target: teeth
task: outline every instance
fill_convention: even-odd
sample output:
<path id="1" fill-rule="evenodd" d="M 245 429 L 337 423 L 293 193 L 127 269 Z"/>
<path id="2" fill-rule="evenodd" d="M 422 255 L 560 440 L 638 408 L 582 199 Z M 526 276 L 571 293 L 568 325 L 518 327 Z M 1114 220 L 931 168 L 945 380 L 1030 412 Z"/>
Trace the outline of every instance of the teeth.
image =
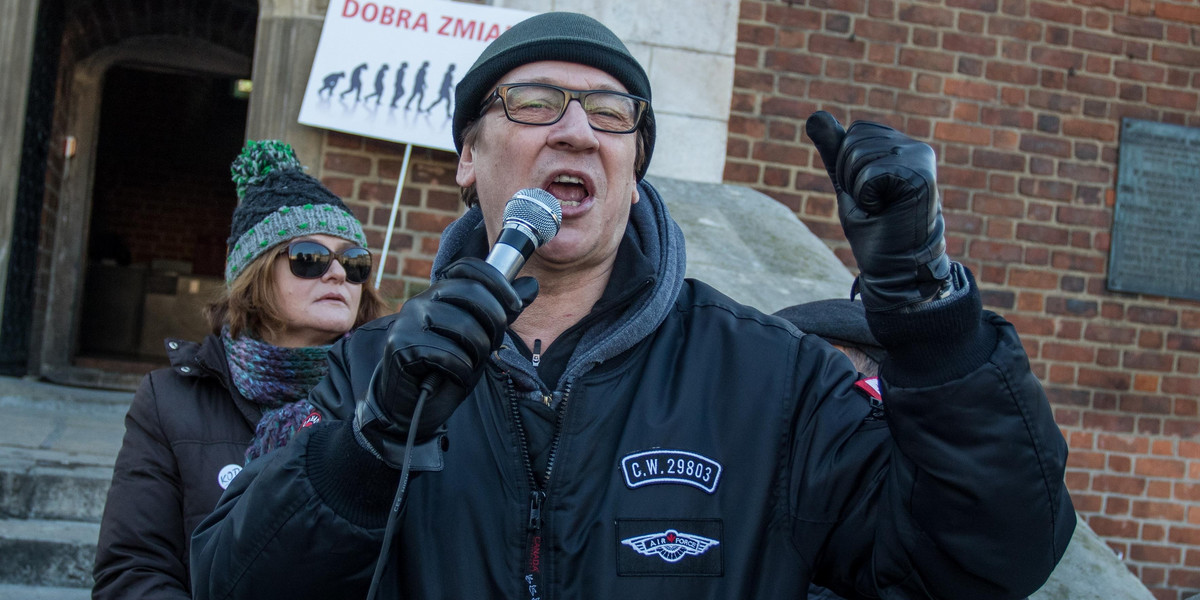
<path id="1" fill-rule="evenodd" d="M 584 183 L 581 178 L 563 174 L 565 175 L 559 175 L 554 179 L 554 183 L 582 184 Z"/>
<path id="2" fill-rule="evenodd" d="M 576 201 L 572 201 L 566 200 L 565 201 L 561 201 L 561 205 L 564 206 L 579 206 L 580 202 Z"/>

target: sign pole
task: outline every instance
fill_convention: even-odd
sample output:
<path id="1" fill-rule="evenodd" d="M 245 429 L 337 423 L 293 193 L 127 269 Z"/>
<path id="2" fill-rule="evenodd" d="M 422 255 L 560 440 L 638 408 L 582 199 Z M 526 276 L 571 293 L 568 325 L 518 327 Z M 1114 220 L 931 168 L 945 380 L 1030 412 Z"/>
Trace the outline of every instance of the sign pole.
<path id="1" fill-rule="evenodd" d="M 379 290 L 385 268 L 391 239 L 395 226 L 400 198 L 404 184 L 411 154 L 412 144 L 408 143 L 405 147 L 401 168 L 392 205 L 390 216 L 381 255 L 380 264 L 376 274 L 375 288 Z"/>

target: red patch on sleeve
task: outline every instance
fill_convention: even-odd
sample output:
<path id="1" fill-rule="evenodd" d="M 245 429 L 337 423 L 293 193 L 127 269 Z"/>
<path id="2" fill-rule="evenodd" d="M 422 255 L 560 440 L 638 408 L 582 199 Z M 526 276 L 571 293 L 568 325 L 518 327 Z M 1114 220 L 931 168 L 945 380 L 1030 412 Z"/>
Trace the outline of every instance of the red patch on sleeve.
<path id="1" fill-rule="evenodd" d="M 879 379 L 876 377 L 866 379 L 862 379 L 856 382 L 854 385 L 874 399 L 882 402 L 882 398 L 879 386 Z"/>

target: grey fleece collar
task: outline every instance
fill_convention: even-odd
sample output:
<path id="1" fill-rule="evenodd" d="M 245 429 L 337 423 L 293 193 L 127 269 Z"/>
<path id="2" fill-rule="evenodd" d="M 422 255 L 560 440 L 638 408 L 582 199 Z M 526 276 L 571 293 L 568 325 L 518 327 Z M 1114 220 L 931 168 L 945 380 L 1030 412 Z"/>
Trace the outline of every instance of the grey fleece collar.
<path id="1" fill-rule="evenodd" d="M 627 350 L 654 331 L 664 320 L 683 285 L 686 262 L 685 247 L 682 231 L 671 217 L 661 197 L 648 181 L 639 182 L 640 201 L 632 206 L 627 233 L 655 266 L 655 284 L 650 291 L 637 300 L 618 318 L 599 322 L 584 333 L 560 380 L 560 389 L 598 364 Z M 458 257 L 475 229 L 482 226 L 482 213 L 476 205 L 445 229 L 433 267 L 434 276 Z M 508 333 L 498 355 L 511 375 L 524 374 L 523 383 L 530 388 L 538 380 L 532 364 L 516 349 Z"/>

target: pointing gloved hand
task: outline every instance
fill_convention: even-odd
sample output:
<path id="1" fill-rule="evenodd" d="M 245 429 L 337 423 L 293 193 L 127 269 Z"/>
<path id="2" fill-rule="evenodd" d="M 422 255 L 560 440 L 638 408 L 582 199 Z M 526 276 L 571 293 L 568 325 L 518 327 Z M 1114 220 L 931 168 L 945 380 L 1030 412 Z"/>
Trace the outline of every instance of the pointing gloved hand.
<path id="1" fill-rule="evenodd" d="M 892 310 L 934 298 L 947 289 L 951 275 L 950 262 L 945 253 L 944 226 L 936 180 L 936 155 L 928 145 L 910 138 L 891 128 L 872 122 L 854 122 L 847 132 L 830 113 L 819 111 L 808 118 L 805 129 L 821 156 L 835 189 L 840 219 L 860 271 L 857 284 L 866 308 L 873 311 Z"/>
<path id="2" fill-rule="evenodd" d="M 430 288 L 405 302 L 394 321 L 390 324 L 383 356 L 373 375 L 366 397 L 357 406 L 353 424 L 356 437 L 361 444 L 395 468 L 402 466 L 406 441 L 413 413 L 423 384 L 430 388 L 430 393 L 417 424 L 417 443 L 431 440 L 481 377 L 488 355 L 500 346 L 506 328 L 537 295 L 537 281 L 530 277 L 519 278 L 510 284 L 499 271 L 481 259 L 471 257 L 458 260 L 445 269 Z"/>

